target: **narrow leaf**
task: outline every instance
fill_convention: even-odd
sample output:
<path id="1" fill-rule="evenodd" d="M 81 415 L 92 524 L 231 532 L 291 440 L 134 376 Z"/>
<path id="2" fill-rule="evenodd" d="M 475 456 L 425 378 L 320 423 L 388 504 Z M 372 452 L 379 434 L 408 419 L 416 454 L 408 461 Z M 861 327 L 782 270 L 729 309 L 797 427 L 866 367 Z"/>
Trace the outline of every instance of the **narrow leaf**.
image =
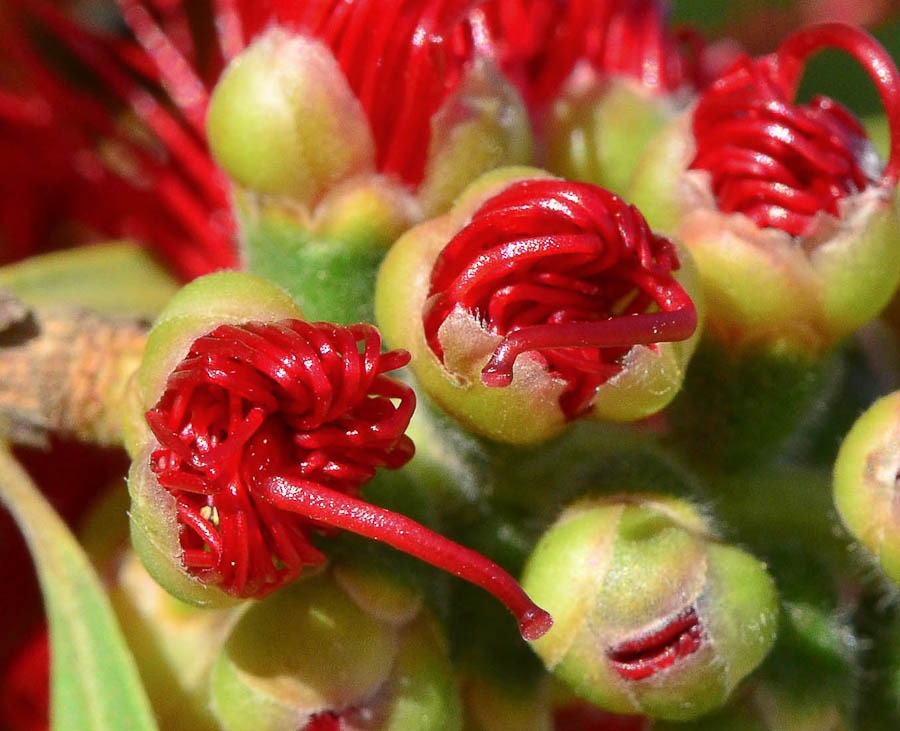
<path id="1" fill-rule="evenodd" d="M 178 289 L 178 284 L 147 251 L 130 242 L 110 242 L 61 251 L 34 257 L 0 268 L 0 287 L 8 290 L 28 306 L 37 307 L 55 304 L 77 305 L 106 313 L 154 318 Z"/>
<path id="2" fill-rule="evenodd" d="M 53 729 L 60 731 L 108 731 L 114 729 L 151 731 L 157 728 L 135 665 L 103 588 L 87 557 L 69 530 L 4 445 L 0 445 L 0 501 L 6 505 L 19 525 L 32 553 L 43 592 L 50 630 L 52 667 L 51 672 L 51 716 Z"/>

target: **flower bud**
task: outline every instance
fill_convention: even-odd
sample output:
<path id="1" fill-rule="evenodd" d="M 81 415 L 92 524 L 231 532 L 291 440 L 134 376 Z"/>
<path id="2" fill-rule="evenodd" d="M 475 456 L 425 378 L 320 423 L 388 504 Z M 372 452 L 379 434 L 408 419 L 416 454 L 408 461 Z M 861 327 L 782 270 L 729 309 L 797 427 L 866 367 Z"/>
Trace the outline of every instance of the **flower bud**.
<path id="1" fill-rule="evenodd" d="M 199 604 L 219 603 L 232 598 L 261 598 L 301 575 L 305 568 L 322 564 L 326 558 L 311 542 L 313 535 L 329 526 L 379 540 L 480 585 L 501 600 L 515 615 L 527 640 L 542 635 L 553 620 L 530 601 L 511 576 L 487 559 L 448 540 L 412 520 L 358 499 L 359 489 L 382 467 L 398 469 L 414 455 L 414 444 L 404 433 L 416 406 L 413 389 L 385 375 L 409 362 L 405 351 L 381 352 L 381 337 L 372 325 L 345 326 L 305 322 L 283 290 L 251 275 L 224 273 L 194 281 L 176 296 L 153 329 L 137 380 L 136 422 L 143 410 L 146 424 L 131 429 L 133 462 L 130 474 L 132 542 L 151 574 L 179 599 Z"/>
<path id="2" fill-rule="evenodd" d="M 223 727 L 229 731 L 263 728 L 290 731 L 338 727 L 363 722 L 374 731 L 454 731 L 461 727 L 461 710 L 444 642 L 433 619 L 423 613 L 399 625 L 382 622 L 362 608 L 326 574 L 300 582 L 254 606 L 244 614 L 225 643 L 214 667 L 212 681 L 212 708 Z M 336 725 L 325 726 L 326 718 Z"/>
<path id="3" fill-rule="evenodd" d="M 572 505 L 542 537 L 526 565 L 522 583 L 554 609 L 555 627 L 532 646 L 552 672 L 579 695 L 603 709 L 622 714 L 641 714 L 678 721 L 697 717 L 724 703 L 737 683 L 762 661 L 774 641 L 777 603 L 773 582 L 761 564 L 745 552 L 717 541 L 702 518 L 690 505 L 671 498 L 637 495 L 588 500 Z"/>
<path id="4" fill-rule="evenodd" d="M 340 180 L 374 169 L 374 143 L 363 111 L 328 48 L 316 40 L 290 34 L 277 27 L 269 30 L 233 60 L 217 84 L 211 99 L 208 120 L 208 139 L 214 157 L 241 187 L 263 194 L 285 196 L 308 206 Z"/>
<path id="5" fill-rule="evenodd" d="M 834 467 L 834 501 L 841 520 L 853 536 L 871 552 L 886 575 L 900 585 L 900 526 L 893 506 L 900 464 L 900 392 L 895 392 L 877 401 L 857 420 L 842 444 Z"/>
<path id="6" fill-rule="evenodd" d="M 708 307 L 709 331 L 734 353 L 752 347 L 820 355 L 877 314 L 900 281 L 896 188 L 900 165 L 900 75 L 886 51 L 861 30 L 837 23 L 804 28 L 785 39 L 774 54 L 754 60 L 744 56 L 707 88 L 695 106 L 670 124 L 647 148 L 635 174 L 631 194 L 653 225 L 682 241 L 696 258 Z M 806 58 L 828 46 L 848 52 L 862 64 L 876 83 L 892 127 L 891 155 L 883 171 L 861 125 L 848 111 L 829 98 L 817 97 L 808 105 L 793 102 Z"/>
<path id="7" fill-rule="evenodd" d="M 662 408 L 677 392 L 696 339 L 697 311 L 690 295 L 692 268 L 672 243 L 650 232 L 639 212 L 599 187 L 555 180 L 538 171 L 511 168 L 486 175 L 464 192 L 451 212 L 409 231 L 392 249 L 380 270 L 376 291 L 376 316 L 390 343 L 409 349 L 416 378 L 433 400 L 468 428 L 497 440 L 523 444 L 544 441 L 577 417 L 623 421 L 644 417 Z"/>

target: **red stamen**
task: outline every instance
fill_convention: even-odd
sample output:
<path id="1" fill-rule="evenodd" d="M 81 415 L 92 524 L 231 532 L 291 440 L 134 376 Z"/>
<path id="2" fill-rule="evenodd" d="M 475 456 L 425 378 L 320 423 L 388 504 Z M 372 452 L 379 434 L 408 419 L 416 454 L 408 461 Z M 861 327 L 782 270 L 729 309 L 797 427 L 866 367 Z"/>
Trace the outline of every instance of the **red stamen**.
<path id="1" fill-rule="evenodd" d="M 531 640 L 546 632 L 552 620 L 530 601 L 512 577 L 487 559 L 444 538 L 401 515 L 374 506 L 354 497 L 361 485 L 373 477 L 378 467 L 400 468 L 413 456 L 414 446 L 405 433 L 416 403 L 411 388 L 383 374 L 408 363 L 409 355 L 401 350 L 381 355 L 378 331 L 367 325 L 344 327 L 287 320 L 272 324 L 224 325 L 195 341 L 188 354 L 171 375 L 161 401 L 147 413 L 148 424 L 162 446 L 150 458 L 160 485 L 176 497 L 184 566 L 195 576 L 238 596 L 263 596 L 299 575 L 305 566 L 325 560 L 309 541 L 313 530 L 346 529 L 388 544 L 482 586 L 504 601 L 519 620 L 523 635 Z"/>
<path id="2" fill-rule="evenodd" d="M 677 661 L 697 651 L 703 644 L 703 628 L 694 608 L 690 607 L 671 620 L 660 629 L 624 642 L 610 649 L 608 655 L 610 662 L 617 673 L 628 680 L 643 680 L 672 665 Z"/>
<path id="3" fill-rule="evenodd" d="M 485 203 L 439 255 L 432 272 L 430 295 L 423 322 L 427 341 L 437 356 L 443 359 L 445 348 L 439 337 L 440 326 L 458 308 L 472 314 L 489 331 L 505 337 L 482 372 L 482 381 L 489 386 L 509 385 L 515 359 L 525 351 L 539 352 L 548 369 L 568 383 L 560 402 L 568 418 L 575 418 L 589 408 L 598 387 L 622 369 L 622 358 L 632 346 L 686 339 L 696 328 L 696 308 L 671 273 L 679 267 L 675 249 L 669 240 L 653 234 L 638 211 L 612 194 L 592 185 L 550 180 L 518 182 Z"/>
<path id="4" fill-rule="evenodd" d="M 847 110 L 829 98 L 815 97 L 809 105 L 795 105 L 792 101 L 809 56 L 828 47 L 844 50 L 860 62 L 872 78 L 885 108 L 891 132 L 890 158 L 882 174 L 881 186 L 894 187 L 900 175 L 900 74 L 887 52 L 869 35 L 854 27 L 835 23 L 809 27 L 788 37 L 774 54 L 754 61 L 745 55 L 705 91 L 693 116 L 693 130 L 698 152 L 689 167 L 710 171 L 712 188 L 720 211 L 744 213 L 761 228 L 776 227 L 792 235 L 804 235 L 820 210 L 839 217 L 839 200 L 862 191 L 876 181 L 863 169 L 862 158 L 867 141 L 864 129 Z"/>

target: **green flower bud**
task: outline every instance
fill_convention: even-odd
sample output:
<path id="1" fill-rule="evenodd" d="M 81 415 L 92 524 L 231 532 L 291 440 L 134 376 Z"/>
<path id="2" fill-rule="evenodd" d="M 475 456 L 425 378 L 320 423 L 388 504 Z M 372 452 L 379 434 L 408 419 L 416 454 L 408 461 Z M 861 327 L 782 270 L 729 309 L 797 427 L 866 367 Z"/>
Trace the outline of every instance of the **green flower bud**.
<path id="1" fill-rule="evenodd" d="M 535 170 L 511 168 L 489 173 L 466 190 L 449 213 L 412 229 L 393 246 L 378 275 L 375 304 L 376 316 L 388 342 L 412 352 L 412 369 L 426 393 L 465 427 L 496 440 L 519 444 L 538 443 L 560 432 L 571 419 L 584 417 L 625 422 L 649 415 L 666 405 L 678 390 L 697 338 L 697 311 L 691 299 L 693 269 L 672 243 L 651 234 L 639 221 L 639 214 L 614 196 L 590 185 L 564 183 Z M 588 282 L 576 268 L 564 275 L 589 296 L 574 295 L 565 285 L 555 290 L 553 274 L 541 274 L 543 266 L 551 267 L 557 256 L 579 246 L 589 246 L 592 255 L 610 248 L 629 253 L 646 246 L 652 248 L 660 268 L 633 275 L 642 285 L 617 281 L 617 275 L 636 265 L 627 254 Z M 613 211 L 629 217 L 625 240 L 605 240 L 610 229 L 594 229 L 585 219 L 606 221 Z M 615 299 L 635 297 L 634 317 L 606 309 L 613 290 Z M 593 363 L 591 377 L 578 367 L 578 357 Z M 523 311 L 534 316 L 522 322 L 533 327 L 520 327 L 516 317 Z M 569 306 L 572 314 L 555 319 L 552 314 Z M 516 215 L 504 215 L 505 206 L 515 207 Z"/>
<path id="2" fill-rule="evenodd" d="M 568 179 L 589 182 L 604 187 L 619 195 L 626 196 L 631 178 L 645 148 L 676 112 L 670 97 L 659 95 L 624 77 L 614 77 L 601 81 L 594 78 L 583 88 L 570 89 L 552 103 L 546 125 L 547 166 L 550 171 Z"/>
<path id="3" fill-rule="evenodd" d="M 834 469 L 834 502 L 841 519 L 851 534 L 871 552 L 886 575 L 896 583 L 900 583 L 900 527 L 894 506 L 894 497 L 897 487 L 897 477 L 900 470 L 900 392 L 896 392 L 877 401 L 857 420 L 841 446 Z"/>
<path id="4" fill-rule="evenodd" d="M 354 719 L 368 719 L 367 727 L 377 731 L 449 731 L 461 728 L 461 708 L 442 639 L 432 618 L 422 614 L 405 624 L 386 624 L 367 612 L 325 574 L 294 585 L 250 608 L 235 627 L 216 662 L 212 678 L 212 709 L 226 730 L 259 729 L 294 731 L 303 728 L 319 715 L 334 715 L 352 724 Z"/>
<path id="5" fill-rule="evenodd" d="M 609 712 L 643 715 L 681 721 L 697 717 L 723 704 L 735 686 L 763 660 L 774 640 L 778 604 L 772 580 L 758 561 L 739 549 L 717 542 L 700 514 L 685 502 L 657 496 L 627 496 L 589 500 L 570 506 L 540 540 L 526 566 L 522 583 L 554 613 L 554 627 L 532 646 L 550 670 L 579 695 Z"/>
<path id="6" fill-rule="evenodd" d="M 263 194 L 284 196 L 308 207 L 334 184 L 353 175 L 374 170 L 374 144 L 365 115 L 328 48 L 317 40 L 290 34 L 277 26 L 260 37 L 233 60 L 219 81 L 212 95 L 208 118 L 208 137 L 213 156 L 242 188 Z"/>

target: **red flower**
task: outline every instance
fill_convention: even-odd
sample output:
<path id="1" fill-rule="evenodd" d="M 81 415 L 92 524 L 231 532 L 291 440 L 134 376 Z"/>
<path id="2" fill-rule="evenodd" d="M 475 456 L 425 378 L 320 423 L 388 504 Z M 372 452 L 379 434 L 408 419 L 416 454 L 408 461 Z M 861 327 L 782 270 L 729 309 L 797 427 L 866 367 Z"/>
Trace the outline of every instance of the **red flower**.
<path id="1" fill-rule="evenodd" d="M 424 316 L 425 337 L 433 352 L 443 360 L 443 349 L 437 333 L 448 316 L 459 307 L 473 315 L 488 331 L 505 337 L 481 374 L 484 384 L 499 387 L 511 382 L 513 361 L 523 352 L 535 350 L 551 372 L 568 382 L 559 404 L 569 420 L 589 409 L 598 387 L 622 370 L 622 357 L 635 345 L 687 339 L 696 328 L 697 314 L 692 300 L 672 275 L 680 266 L 673 244 L 651 232 L 639 210 L 597 186 L 546 179 L 517 182 L 487 201 L 442 251 L 432 270 L 428 304 Z"/>
<path id="2" fill-rule="evenodd" d="M 451 542 L 407 518 L 358 500 L 358 488 L 373 476 L 377 467 L 399 468 L 413 456 L 414 446 L 404 433 L 415 407 L 414 393 L 407 385 L 383 375 L 409 362 L 406 351 L 380 352 L 381 338 L 370 325 L 343 326 L 287 320 L 272 324 L 224 325 L 194 342 L 187 356 L 169 377 L 161 399 L 146 418 L 161 447 L 152 453 L 151 468 L 161 486 L 175 496 L 185 568 L 200 581 L 217 585 L 231 595 L 261 597 L 297 577 L 307 565 L 322 563 L 324 556 L 310 544 L 311 532 L 331 527 L 348 530 L 387 543 L 490 590 L 513 611 L 527 639 L 538 637 L 549 628 L 551 619 L 528 599 L 511 576 L 490 561 Z"/>
<path id="3" fill-rule="evenodd" d="M 693 132 L 698 152 L 690 167 L 708 171 L 719 210 L 744 213 L 760 227 L 775 227 L 793 235 L 805 234 L 820 210 L 840 218 L 839 201 L 872 185 L 896 186 L 900 171 L 900 79 L 886 51 L 864 32 L 849 26 L 835 24 L 810 27 L 787 38 L 775 53 L 755 60 L 744 56 L 704 91 L 693 117 Z M 892 131 L 890 160 L 882 173 L 873 166 L 872 153 L 864 129 L 848 110 L 827 97 L 815 97 L 809 105 L 792 103 L 807 57 L 829 46 L 851 53 L 870 73 L 880 93 Z"/>

